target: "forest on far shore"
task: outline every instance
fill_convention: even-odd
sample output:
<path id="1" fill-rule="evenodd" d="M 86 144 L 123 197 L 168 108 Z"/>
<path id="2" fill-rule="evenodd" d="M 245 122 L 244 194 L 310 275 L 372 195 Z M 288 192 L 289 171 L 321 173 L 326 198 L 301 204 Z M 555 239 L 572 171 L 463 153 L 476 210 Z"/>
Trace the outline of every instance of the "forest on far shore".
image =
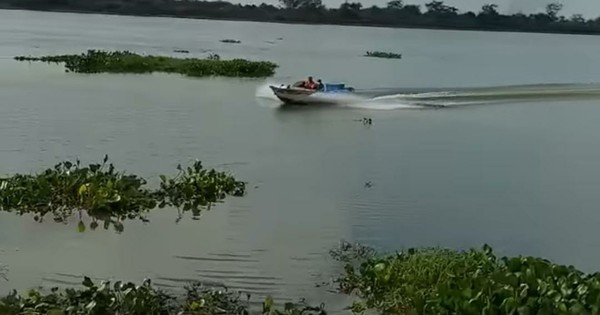
<path id="1" fill-rule="evenodd" d="M 391 0 L 383 6 L 364 7 L 360 2 L 345 2 L 336 8 L 327 8 L 321 0 L 279 0 L 279 5 L 263 4 L 236 4 L 224 1 L 156 0 L 0 0 L 0 8 L 50 11 L 94 13 L 146 16 L 165 16 L 191 18 L 313 24 L 358 25 L 388 27 L 423 28 L 502 31 L 591 34 L 600 34 L 600 18 L 586 19 L 579 13 L 568 17 L 561 15 L 563 5 L 557 2 L 547 4 L 544 12 L 526 14 L 522 13 L 508 15 L 500 13 L 498 5 L 491 3 L 483 5 L 478 12 L 464 11 L 440 1 L 432 1 L 422 6 L 404 3 L 403 0 Z"/>

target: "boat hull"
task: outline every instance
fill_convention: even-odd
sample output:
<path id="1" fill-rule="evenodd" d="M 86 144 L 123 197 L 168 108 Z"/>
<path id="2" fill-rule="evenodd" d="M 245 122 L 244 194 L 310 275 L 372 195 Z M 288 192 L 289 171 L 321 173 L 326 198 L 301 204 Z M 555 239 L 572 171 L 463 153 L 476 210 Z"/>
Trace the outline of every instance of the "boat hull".
<path id="1" fill-rule="evenodd" d="M 338 97 L 331 97 L 337 95 L 337 96 L 346 95 L 350 91 L 344 90 L 340 90 L 331 92 L 325 91 L 319 91 L 287 86 L 269 86 L 277 98 L 286 104 L 302 105 L 317 104 L 323 105 L 336 104 L 344 101 Z"/>
<path id="2" fill-rule="evenodd" d="M 282 87 L 270 86 L 271 89 L 277 98 L 283 102 L 289 104 L 293 104 L 304 105 L 309 104 L 315 102 L 311 100 L 310 96 L 316 93 L 316 91 L 307 89 Z"/>

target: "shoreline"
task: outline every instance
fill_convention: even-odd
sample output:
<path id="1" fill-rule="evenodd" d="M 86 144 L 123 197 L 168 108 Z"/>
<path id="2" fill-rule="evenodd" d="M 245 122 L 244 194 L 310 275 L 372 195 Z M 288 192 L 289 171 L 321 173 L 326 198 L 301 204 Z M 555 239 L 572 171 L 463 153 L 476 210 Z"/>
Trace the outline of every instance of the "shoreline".
<path id="1" fill-rule="evenodd" d="M 290 20 L 283 20 L 252 18 L 224 17 L 223 18 L 202 16 L 187 16 L 164 14 L 123 13 L 115 12 L 69 9 L 44 9 L 24 8 L 4 6 L 0 5 L 0 10 L 11 11 L 23 11 L 78 14 L 92 14 L 110 16 L 139 17 L 147 17 L 170 18 L 196 20 L 218 21 L 249 22 L 264 23 L 286 25 L 308 25 L 358 27 L 383 28 L 386 29 L 408 29 L 427 30 L 450 31 L 473 32 L 515 33 L 542 34 L 571 35 L 592 36 L 596 36 L 600 35 L 600 31 L 596 32 L 592 31 L 569 31 L 547 30 L 525 30 L 516 28 L 504 27 L 493 28 L 479 27 L 455 27 L 428 25 L 392 25 L 360 21 L 354 22 L 347 21 L 329 22 L 314 22 Z"/>

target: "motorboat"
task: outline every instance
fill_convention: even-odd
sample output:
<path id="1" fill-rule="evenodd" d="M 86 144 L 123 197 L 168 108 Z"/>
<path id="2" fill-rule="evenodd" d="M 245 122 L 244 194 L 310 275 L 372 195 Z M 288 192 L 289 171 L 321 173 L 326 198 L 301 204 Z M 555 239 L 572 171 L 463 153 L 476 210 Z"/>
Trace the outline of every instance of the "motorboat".
<path id="1" fill-rule="evenodd" d="M 331 84 L 333 83 L 326 83 L 328 84 L 323 84 L 321 89 L 308 89 L 298 86 L 298 84 L 290 85 L 283 85 L 277 86 L 271 85 L 270 88 L 278 99 L 287 104 L 298 104 L 302 105 L 313 104 L 317 104 L 338 103 L 340 99 L 337 97 L 341 94 L 351 94 L 354 90 L 353 88 L 349 87 L 342 83 Z"/>

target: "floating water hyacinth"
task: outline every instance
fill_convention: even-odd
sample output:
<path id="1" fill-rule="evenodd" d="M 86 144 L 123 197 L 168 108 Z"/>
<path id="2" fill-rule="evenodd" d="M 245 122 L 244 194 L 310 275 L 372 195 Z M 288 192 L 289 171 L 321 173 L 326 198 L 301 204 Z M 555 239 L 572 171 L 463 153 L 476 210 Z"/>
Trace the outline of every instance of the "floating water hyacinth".
<path id="1" fill-rule="evenodd" d="M 21 56 L 13 58 L 18 61 L 36 61 L 52 63 L 64 63 L 67 72 L 84 73 L 150 73 L 154 72 L 177 73 L 193 77 L 223 76 L 228 77 L 268 77 L 273 75 L 278 66 L 274 63 L 266 61 L 252 61 L 241 59 L 224 60 L 213 55 L 206 59 L 194 58 L 179 58 L 160 56 L 144 56 L 127 51 L 107 52 L 103 51 L 89 50 L 85 53 L 78 55 L 64 55 L 37 57 Z"/>
<path id="2" fill-rule="evenodd" d="M 122 221 L 126 219 L 140 219 L 147 221 L 145 215 L 154 208 L 175 207 L 184 212 L 191 211 L 196 218 L 202 209 L 209 209 L 213 203 L 223 201 L 228 195 L 241 196 L 245 194 L 245 183 L 237 180 L 227 173 L 204 169 L 199 161 L 194 162 L 191 166 L 185 169 L 179 166 L 180 174 L 172 178 L 162 175 L 159 189 L 152 190 L 146 187 L 147 181 L 138 175 L 116 171 L 112 163 L 108 163 L 108 155 L 101 163 L 82 166 L 79 160 L 75 162 L 68 161 L 62 162 L 40 173 L 32 175 L 18 174 L 0 179 L 0 210 L 21 214 L 32 214 L 35 221 L 42 221 L 46 215 L 51 215 L 56 222 L 65 222 L 75 214 L 85 214 L 91 218 L 90 228 L 95 229 L 98 225 L 98 221 L 103 221 L 105 229 L 112 224 L 118 232 L 123 230 Z M 84 231 L 86 227 L 81 220 L 77 229 Z"/>
<path id="3" fill-rule="evenodd" d="M 559 265 L 538 257 L 496 257 L 489 246 L 485 245 L 480 249 L 461 251 L 439 248 L 416 248 L 389 254 L 381 254 L 370 248 L 351 244 L 343 243 L 340 249 L 332 252 L 334 258 L 347 263 L 343 273 L 336 281 L 341 292 L 356 294 L 362 299 L 350 307 L 356 313 L 362 313 L 368 309 L 373 309 L 382 314 L 595 314 L 600 306 L 600 273 L 587 274 L 570 266 Z"/>
<path id="4" fill-rule="evenodd" d="M 45 292 L 37 290 L 30 290 L 22 296 L 15 291 L 0 299 L 0 314 L 77 314 L 100 315 L 116 314 L 125 315 L 177 315 L 186 314 L 190 315 L 245 314 L 284 315 L 327 315 L 323 307 L 314 307 L 302 302 L 298 303 L 285 303 L 282 309 L 276 307 L 272 298 L 268 297 L 263 301 L 262 310 L 252 310 L 250 297 L 237 292 L 230 291 L 225 288 L 208 288 L 197 282 L 193 282 L 185 286 L 182 295 L 176 295 L 166 292 L 155 286 L 147 279 L 140 284 L 117 281 L 113 283 L 106 281 L 99 283 L 95 283 L 88 277 L 84 277 L 81 287 L 62 290 L 58 288 L 53 288 Z"/>

